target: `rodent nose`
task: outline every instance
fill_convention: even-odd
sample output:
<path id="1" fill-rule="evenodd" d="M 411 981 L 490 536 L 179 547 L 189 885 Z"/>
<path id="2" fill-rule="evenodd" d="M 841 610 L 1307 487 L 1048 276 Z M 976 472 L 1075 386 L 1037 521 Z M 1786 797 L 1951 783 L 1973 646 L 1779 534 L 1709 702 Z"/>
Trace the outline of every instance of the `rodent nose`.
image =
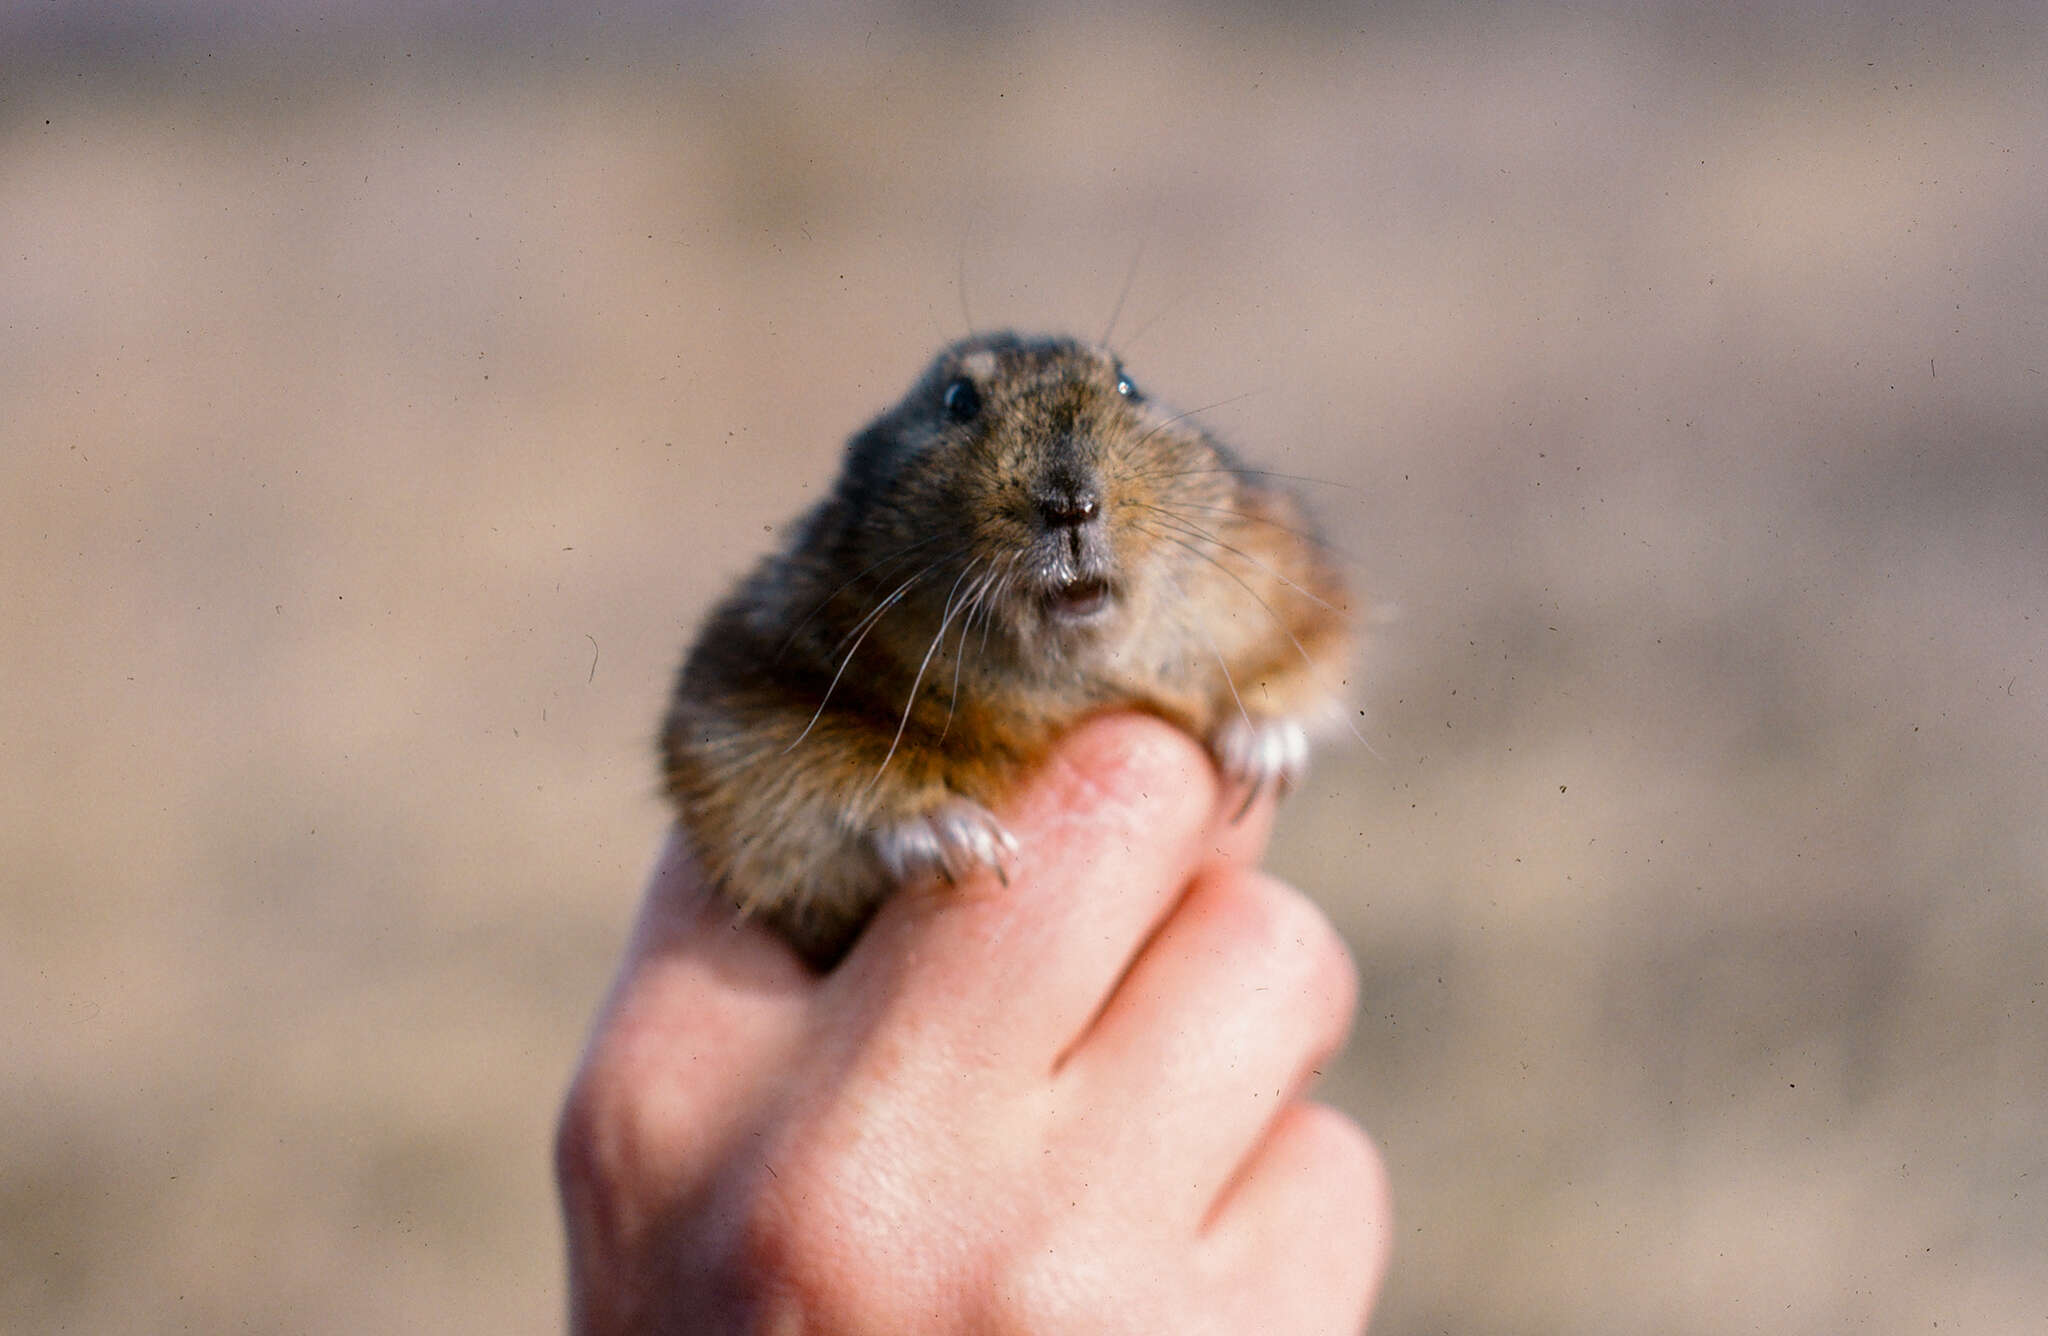
<path id="1" fill-rule="evenodd" d="M 1093 485 L 1074 483 L 1056 483 L 1038 491 L 1034 498 L 1039 512 L 1046 524 L 1053 527 L 1078 527 L 1094 519 L 1100 509 L 1100 497 Z"/>

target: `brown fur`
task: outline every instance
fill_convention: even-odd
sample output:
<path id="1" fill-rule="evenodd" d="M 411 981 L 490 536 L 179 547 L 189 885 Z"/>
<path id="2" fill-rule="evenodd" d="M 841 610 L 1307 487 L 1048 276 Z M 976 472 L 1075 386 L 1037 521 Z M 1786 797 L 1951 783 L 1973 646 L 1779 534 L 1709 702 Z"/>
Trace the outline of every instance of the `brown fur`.
<path id="1" fill-rule="evenodd" d="M 765 559 L 710 616 L 683 665 L 660 740 L 666 784 L 701 864 L 735 904 L 775 925 L 816 965 L 834 962 L 899 878 L 883 854 L 895 848 L 903 875 L 962 875 L 991 854 L 972 832 L 1001 829 L 988 815 L 1067 727 L 1111 706 L 1147 709 L 1207 740 L 1234 777 L 1256 784 L 1296 778 L 1284 746 L 1231 747 L 1225 736 L 1267 741 L 1330 708 L 1352 646 L 1349 603 L 1341 582 L 1292 495 L 1241 464 L 1202 430 L 1136 394 L 1111 353 L 1077 342 L 989 334 L 948 347 L 901 402 L 853 439 L 836 490 L 803 520 L 786 549 Z"/>

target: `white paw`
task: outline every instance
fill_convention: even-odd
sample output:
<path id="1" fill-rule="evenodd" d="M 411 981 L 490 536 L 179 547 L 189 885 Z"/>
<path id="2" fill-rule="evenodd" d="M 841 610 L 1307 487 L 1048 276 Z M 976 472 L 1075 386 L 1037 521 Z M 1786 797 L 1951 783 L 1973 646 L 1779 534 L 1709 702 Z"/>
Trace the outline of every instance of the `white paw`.
<path id="1" fill-rule="evenodd" d="M 1247 719 L 1243 714 L 1232 714 L 1219 724 L 1210 738 L 1210 747 L 1226 779 L 1248 786 L 1253 796 L 1275 783 L 1283 794 L 1298 784 L 1306 775 L 1309 750 L 1308 732 L 1299 720 L 1289 717 Z"/>
<path id="2" fill-rule="evenodd" d="M 901 882 L 920 880 L 934 872 L 951 883 L 969 875 L 978 867 L 987 866 L 1007 882 L 1005 863 L 1017 856 L 1018 842 L 991 813 L 970 799 L 954 797 L 921 816 L 875 830 L 872 836 L 874 850 L 893 878 Z"/>

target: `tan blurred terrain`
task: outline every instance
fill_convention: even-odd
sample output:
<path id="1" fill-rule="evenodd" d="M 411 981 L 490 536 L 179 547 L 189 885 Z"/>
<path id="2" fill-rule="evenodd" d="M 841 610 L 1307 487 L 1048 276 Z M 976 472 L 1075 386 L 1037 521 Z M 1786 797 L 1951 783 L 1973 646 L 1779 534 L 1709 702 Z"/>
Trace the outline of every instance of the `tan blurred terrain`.
<path id="1" fill-rule="evenodd" d="M 828 479 L 841 441 L 969 322 L 1100 331 L 1133 272 L 1118 339 L 1139 376 L 1269 465 L 1326 480 L 1315 499 L 1386 613 L 1366 675 L 1368 751 L 1336 747 L 1284 817 L 1274 865 L 1330 907 L 1365 975 L 1355 1041 L 1327 1087 L 1386 1147 L 1401 1217 L 1380 1332 L 2041 1331 L 2048 1301 L 2048 42 L 1990 8 L 1935 20 L 1700 32 L 1673 18 L 1342 21 L 1296 32 L 1226 18 L 1019 19 L 990 33 L 903 22 L 804 36 L 766 25 L 672 45 L 209 50 L 0 74 L 0 1127 L 0 1327 L 8 1331 L 552 1332 L 562 1284 L 545 1140 L 661 826 L 648 742 L 674 657 L 706 603 Z"/>

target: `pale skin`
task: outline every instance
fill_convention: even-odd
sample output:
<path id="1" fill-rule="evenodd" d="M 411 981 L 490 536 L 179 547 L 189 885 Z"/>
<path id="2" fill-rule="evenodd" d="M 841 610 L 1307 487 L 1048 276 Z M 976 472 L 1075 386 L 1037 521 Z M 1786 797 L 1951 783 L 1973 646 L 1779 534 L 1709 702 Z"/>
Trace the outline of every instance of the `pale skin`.
<path id="1" fill-rule="evenodd" d="M 622 1333 L 1358 1333 L 1380 1283 L 1391 1235 L 1382 1161 L 1356 1123 L 1305 1093 L 1346 1034 L 1357 980 L 1334 929 L 1303 895 L 1256 870 L 1272 820 L 1270 798 L 1244 808 L 1196 743 L 1155 720 L 1122 716 L 1089 722 L 1068 738 L 1002 814 L 1021 845 L 1006 887 L 991 873 L 894 896 L 836 971 L 816 976 L 765 929 L 741 923 L 705 890 L 679 837 L 659 858 L 628 953 L 569 1096 L 556 1146 L 569 1242 L 572 1330 L 582 1336 Z"/>

